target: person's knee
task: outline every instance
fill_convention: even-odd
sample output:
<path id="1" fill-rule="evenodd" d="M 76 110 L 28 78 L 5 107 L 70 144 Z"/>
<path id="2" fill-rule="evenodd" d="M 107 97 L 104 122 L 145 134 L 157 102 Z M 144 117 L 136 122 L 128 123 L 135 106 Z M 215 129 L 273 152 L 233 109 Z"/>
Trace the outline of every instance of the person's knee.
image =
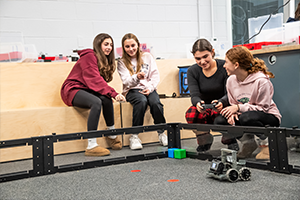
<path id="1" fill-rule="evenodd" d="M 195 119 L 196 118 L 197 118 L 199 114 L 196 108 L 197 107 L 192 106 L 186 111 L 185 116 L 185 118 L 187 122 L 187 123 L 192 124 L 190 123 L 194 123 Z"/>
<path id="2" fill-rule="evenodd" d="M 214 119 L 214 124 L 219 125 L 227 125 L 228 123 L 226 119 L 225 117 L 224 119 L 224 117 L 220 115 Z"/>
<path id="3" fill-rule="evenodd" d="M 148 102 L 147 104 L 147 99 L 143 99 L 145 98 L 139 100 L 139 102 L 134 106 L 138 109 L 140 109 L 145 110 L 147 108 Z"/>
<path id="4" fill-rule="evenodd" d="M 248 124 L 248 123 L 250 120 L 249 115 L 246 113 L 244 113 L 240 115 L 239 118 L 240 124 L 243 125 Z"/>
<path id="5" fill-rule="evenodd" d="M 150 105 L 151 109 L 156 110 L 163 111 L 163 106 L 160 102 L 156 102 L 151 104 Z"/>
<path id="6" fill-rule="evenodd" d="M 96 111 L 101 111 L 102 104 L 102 100 L 100 99 L 96 99 L 98 100 L 94 100 L 92 103 L 91 108 L 92 109 L 95 111 L 98 110 Z"/>
<path id="7" fill-rule="evenodd" d="M 247 112 L 242 114 L 239 116 L 239 121 L 242 126 L 257 126 L 261 127 L 264 126 L 262 122 L 255 116 L 251 115 L 251 112 Z"/>

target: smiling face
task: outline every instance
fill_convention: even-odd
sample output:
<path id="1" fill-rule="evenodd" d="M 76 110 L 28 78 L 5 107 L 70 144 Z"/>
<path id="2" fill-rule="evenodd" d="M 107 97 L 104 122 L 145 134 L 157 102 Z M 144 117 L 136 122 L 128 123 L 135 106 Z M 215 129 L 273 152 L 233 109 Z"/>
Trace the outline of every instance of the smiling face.
<path id="1" fill-rule="evenodd" d="M 233 64 L 226 56 L 225 59 L 225 63 L 223 67 L 226 69 L 227 73 L 229 76 L 233 74 L 235 74 L 235 72 L 237 68 L 237 63 Z"/>
<path id="2" fill-rule="evenodd" d="M 213 62 L 213 59 L 212 52 L 210 52 L 206 50 L 207 51 L 196 51 L 194 55 L 195 60 L 198 65 L 203 69 L 206 70 L 204 69 L 209 69 L 211 66 Z"/>
<path id="3" fill-rule="evenodd" d="M 126 39 L 124 42 L 124 49 L 125 51 L 130 57 L 135 58 L 136 56 L 136 54 L 138 50 L 138 46 L 137 42 L 133 39 Z"/>
<path id="4" fill-rule="evenodd" d="M 110 54 L 113 48 L 113 43 L 111 39 L 109 38 L 107 38 L 102 42 L 101 47 L 101 48 L 104 54 L 107 56 Z"/>

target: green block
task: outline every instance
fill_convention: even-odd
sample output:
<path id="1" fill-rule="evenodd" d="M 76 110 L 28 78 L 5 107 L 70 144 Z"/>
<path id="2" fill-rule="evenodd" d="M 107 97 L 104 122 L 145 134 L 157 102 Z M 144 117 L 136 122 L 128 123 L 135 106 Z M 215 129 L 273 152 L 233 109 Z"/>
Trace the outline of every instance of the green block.
<path id="1" fill-rule="evenodd" d="M 187 158 L 186 157 L 186 149 L 175 149 L 174 152 L 174 158 L 179 159 Z"/>

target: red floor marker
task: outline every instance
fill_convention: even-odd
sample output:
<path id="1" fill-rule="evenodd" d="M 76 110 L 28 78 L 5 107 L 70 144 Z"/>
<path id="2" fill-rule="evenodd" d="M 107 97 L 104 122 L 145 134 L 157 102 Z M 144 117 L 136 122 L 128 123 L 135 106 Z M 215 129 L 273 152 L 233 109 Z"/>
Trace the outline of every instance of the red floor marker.
<path id="1" fill-rule="evenodd" d="M 142 170 L 131 170 L 131 172 L 140 172 Z"/>
<path id="2" fill-rule="evenodd" d="M 176 179 L 169 179 L 168 182 L 178 182 L 180 180 Z"/>

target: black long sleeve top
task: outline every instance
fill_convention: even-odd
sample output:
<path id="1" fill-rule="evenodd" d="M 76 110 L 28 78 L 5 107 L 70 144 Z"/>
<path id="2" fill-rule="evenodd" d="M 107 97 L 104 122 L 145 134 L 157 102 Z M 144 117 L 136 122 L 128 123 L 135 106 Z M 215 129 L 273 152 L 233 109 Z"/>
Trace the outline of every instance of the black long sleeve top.
<path id="1" fill-rule="evenodd" d="M 223 103 L 223 107 L 229 106 L 228 105 L 228 99 L 226 89 L 226 83 L 228 76 L 226 71 L 223 67 L 223 66 L 225 62 L 224 60 L 215 59 L 217 64 L 217 70 L 212 76 L 208 77 L 205 76 L 203 72 L 201 67 L 196 64 L 190 66 L 187 72 L 188 85 L 191 97 L 191 101 L 194 106 L 196 106 L 196 104 L 202 100 L 207 104 L 210 104 L 213 100 L 217 100 Z"/>

